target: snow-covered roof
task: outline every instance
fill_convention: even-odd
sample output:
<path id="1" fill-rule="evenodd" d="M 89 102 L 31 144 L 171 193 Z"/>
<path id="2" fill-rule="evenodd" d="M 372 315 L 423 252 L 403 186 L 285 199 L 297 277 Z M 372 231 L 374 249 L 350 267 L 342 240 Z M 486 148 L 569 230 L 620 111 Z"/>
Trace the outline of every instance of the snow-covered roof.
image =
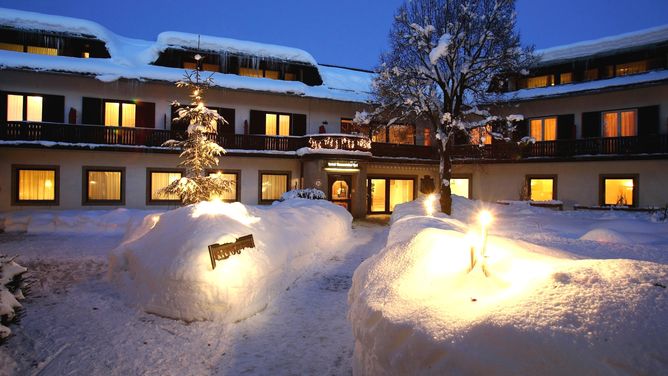
<path id="1" fill-rule="evenodd" d="M 553 64 L 564 61 L 587 57 L 592 57 L 617 53 L 659 43 L 668 42 L 668 25 L 660 26 L 603 38 L 579 42 L 571 44 L 553 47 L 536 51 L 536 55 L 540 56 L 539 65 Z"/>
<path id="2" fill-rule="evenodd" d="M 618 77 L 607 79 L 551 86 L 547 87 L 517 90 L 517 91 L 501 94 L 501 100 L 515 101 L 532 100 L 572 94 L 603 90 L 610 90 L 625 87 L 639 85 L 645 85 L 664 82 L 668 82 L 668 70 L 654 71 L 645 73 Z"/>
<path id="3" fill-rule="evenodd" d="M 111 59 L 85 59 L 63 56 L 50 56 L 0 50 L 0 69 L 16 69 L 91 75 L 104 82 L 109 82 L 121 79 L 135 79 L 145 81 L 159 81 L 176 82 L 183 78 L 183 69 L 151 65 L 167 47 L 197 48 L 198 36 L 201 49 L 268 57 L 305 64 L 313 65 L 318 69 L 323 80 L 323 84 L 318 86 L 310 86 L 298 81 L 288 81 L 240 76 L 235 74 L 215 73 L 213 77 L 213 85 L 225 89 L 257 91 L 343 101 L 364 103 L 368 101 L 373 74 L 349 69 L 319 66 L 313 57 L 305 51 L 294 48 L 232 39 L 175 32 L 165 32 L 160 34 L 155 42 L 123 37 L 92 21 L 3 8 L 0 8 L 0 27 L 9 27 L 26 30 L 35 30 L 93 37 L 105 42 Z"/>

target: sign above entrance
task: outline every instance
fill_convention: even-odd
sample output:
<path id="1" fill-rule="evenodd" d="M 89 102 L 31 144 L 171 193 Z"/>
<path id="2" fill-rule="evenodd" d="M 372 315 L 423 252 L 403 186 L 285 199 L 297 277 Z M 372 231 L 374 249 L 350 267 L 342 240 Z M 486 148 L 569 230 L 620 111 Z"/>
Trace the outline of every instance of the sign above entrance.
<path id="1" fill-rule="evenodd" d="M 359 163 L 356 161 L 327 161 L 325 169 L 326 171 L 341 172 L 359 172 Z"/>

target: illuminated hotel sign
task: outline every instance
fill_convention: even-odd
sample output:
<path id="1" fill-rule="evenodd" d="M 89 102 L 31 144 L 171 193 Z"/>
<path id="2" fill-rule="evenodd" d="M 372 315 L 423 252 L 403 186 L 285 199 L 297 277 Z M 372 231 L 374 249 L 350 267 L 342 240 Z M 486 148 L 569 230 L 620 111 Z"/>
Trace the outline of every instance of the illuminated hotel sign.
<path id="1" fill-rule="evenodd" d="M 359 165 L 357 161 L 327 161 L 325 169 L 326 171 L 345 172 L 359 172 Z"/>

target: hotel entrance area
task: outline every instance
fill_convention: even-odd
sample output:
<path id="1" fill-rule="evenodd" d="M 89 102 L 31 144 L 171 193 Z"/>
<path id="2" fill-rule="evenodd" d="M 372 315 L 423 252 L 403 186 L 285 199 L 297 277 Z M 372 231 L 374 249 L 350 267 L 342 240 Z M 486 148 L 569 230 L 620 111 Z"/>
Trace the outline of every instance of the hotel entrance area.
<path id="1" fill-rule="evenodd" d="M 390 214 L 394 209 L 396 205 L 414 200 L 416 197 L 416 178 L 388 177 L 369 177 L 367 180 L 368 200 L 368 214 Z"/>
<path id="2" fill-rule="evenodd" d="M 328 175 L 328 188 L 329 186 L 328 196 L 333 203 L 343 207 L 349 211 L 353 210 L 351 206 L 352 202 L 351 189 L 352 191 L 352 175 Z"/>

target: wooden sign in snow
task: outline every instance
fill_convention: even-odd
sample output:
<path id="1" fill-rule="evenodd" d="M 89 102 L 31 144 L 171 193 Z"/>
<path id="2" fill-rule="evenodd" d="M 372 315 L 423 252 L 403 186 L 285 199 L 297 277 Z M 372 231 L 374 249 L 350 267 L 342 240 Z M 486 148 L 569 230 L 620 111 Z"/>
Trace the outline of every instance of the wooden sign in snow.
<path id="1" fill-rule="evenodd" d="M 235 254 L 240 254 L 242 249 L 249 248 L 255 248 L 254 240 L 252 234 L 249 234 L 236 239 L 235 242 L 220 244 L 216 243 L 208 246 L 212 267 L 215 271 L 216 265 L 216 261 L 221 261 L 226 259 Z"/>

